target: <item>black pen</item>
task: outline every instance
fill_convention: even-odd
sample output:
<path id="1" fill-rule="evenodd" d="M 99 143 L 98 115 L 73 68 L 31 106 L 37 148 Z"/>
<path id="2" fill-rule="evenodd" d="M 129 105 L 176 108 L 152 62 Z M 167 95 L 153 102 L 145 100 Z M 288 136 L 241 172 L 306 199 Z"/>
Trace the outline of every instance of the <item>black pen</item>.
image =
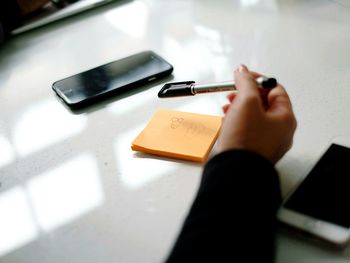
<path id="1" fill-rule="evenodd" d="M 189 96 L 199 94 L 212 92 L 227 91 L 237 90 L 234 82 L 226 82 L 206 84 L 197 84 L 193 81 L 186 81 L 184 82 L 177 82 L 169 83 L 165 84 L 159 92 L 158 95 L 159 98 L 163 98 L 183 96 Z M 260 87 L 265 89 L 269 89 L 273 88 L 277 86 L 277 80 L 274 78 L 260 77 L 256 79 L 256 81 Z"/>

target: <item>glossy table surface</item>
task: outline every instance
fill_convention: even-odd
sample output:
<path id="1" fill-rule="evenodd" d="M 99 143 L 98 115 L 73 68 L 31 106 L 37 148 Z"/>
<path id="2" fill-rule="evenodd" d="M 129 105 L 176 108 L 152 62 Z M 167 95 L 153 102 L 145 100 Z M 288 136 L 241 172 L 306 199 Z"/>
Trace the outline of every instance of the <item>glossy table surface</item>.
<path id="1" fill-rule="evenodd" d="M 51 262 L 162 262 L 169 251 L 195 195 L 201 175 L 202 165 L 194 163 L 138 154 L 131 151 L 130 143 L 158 109 L 171 109 L 215 115 L 221 115 L 221 107 L 225 102 L 225 93 L 195 96 L 190 98 L 158 99 L 157 93 L 162 85 L 161 81 L 122 98 L 114 98 L 81 112 L 72 112 L 62 104 L 50 88 L 54 81 L 143 50 L 154 50 L 174 65 L 173 81 L 193 80 L 204 83 L 231 80 L 233 70 L 242 62 L 254 70 L 278 78 L 290 94 L 299 125 L 296 133 L 293 147 L 276 166 L 280 174 L 283 194 L 287 194 L 315 161 L 332 138 L 339 135 L 350 136 L 350 2 L 345 0 L 294 1 L 254 0 L 162 0 L 137 0 L 132 1 L 120 1 L 12 38 L 0 50 L 0 262 Z M 277 239 L 277 262 L 350 262 L 350 248 L 336 252 L 287 231 L 280 230 Z M 251 236 L 252 253 L 257 245 Z"/>

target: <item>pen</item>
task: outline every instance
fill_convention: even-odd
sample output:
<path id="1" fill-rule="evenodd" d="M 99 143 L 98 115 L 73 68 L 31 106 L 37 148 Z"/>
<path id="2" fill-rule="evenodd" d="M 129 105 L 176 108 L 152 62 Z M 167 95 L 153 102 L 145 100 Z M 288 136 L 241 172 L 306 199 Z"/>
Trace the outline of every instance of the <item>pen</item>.
<path id="1" fill-rule="evenodd" d="M 163 98 L 183 96 L 189 96 L 204 93 L 224 91 L 232 91 L 236 90 L 235 82 L 226 82 L 206 84 L 197 84 L 193 81 L 186 81 L 184 82 L 177 82 L 169 83 L 165 84 L 159 92 L 158 95 L 159 98 Z M 260 77 L 256 79 L 256 81 L 260 87 L 265 89 L 269 89 L 273 88 L 277 86 L 277 80 L 274 78 Z"/>

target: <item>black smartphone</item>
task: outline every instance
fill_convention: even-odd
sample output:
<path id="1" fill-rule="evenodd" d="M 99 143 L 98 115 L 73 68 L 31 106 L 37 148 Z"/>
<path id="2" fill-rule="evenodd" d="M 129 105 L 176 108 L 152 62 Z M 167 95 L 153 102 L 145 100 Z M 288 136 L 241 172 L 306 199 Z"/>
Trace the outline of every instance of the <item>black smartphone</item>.
<path id="1" fill-rule="evenodd" d="M 55 82 L 52 87 L 58 96 L 71 108 L 80 108 L 91 104 L 97 101 L 140 87 L 151 82 L 167 76 L 171 74 L 173 70 L 173 66 L 157 54 L 151 51 L 145 51 L 124 58 L 77 74 Z"/>
<path id="2" fill-rule="evenodd" d="M 278 212 L 278 217 L 280 221 L 297 228 L 331 243 L 337 247 L 343 248 L 348 242 L 350 237 L 350 213 L 349 209 L 350 201 L 350 196 L 349 192 L 350 186 L 350 138 L 344 137 L 336 137 L 330 144 L 317 162 L 307 173 L 306 177 L 286 199 Z"/>

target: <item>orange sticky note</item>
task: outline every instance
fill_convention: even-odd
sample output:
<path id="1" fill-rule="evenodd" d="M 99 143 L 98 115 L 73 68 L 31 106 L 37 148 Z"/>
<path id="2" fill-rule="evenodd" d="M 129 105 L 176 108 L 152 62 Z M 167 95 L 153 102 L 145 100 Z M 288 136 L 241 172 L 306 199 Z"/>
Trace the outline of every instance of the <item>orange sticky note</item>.
<path id="1" fill-rule="evenodd" d="M 132 143 L 132 150 L 163 156 L 200 162 L 205 161 L 216 140 L 221 126 L 222 118 L 219 116 L 215 116 L 176 111 L 172 110 L 160 110 L 154 114 L 154 115 L 146 127 L 136 138 Z"/>

